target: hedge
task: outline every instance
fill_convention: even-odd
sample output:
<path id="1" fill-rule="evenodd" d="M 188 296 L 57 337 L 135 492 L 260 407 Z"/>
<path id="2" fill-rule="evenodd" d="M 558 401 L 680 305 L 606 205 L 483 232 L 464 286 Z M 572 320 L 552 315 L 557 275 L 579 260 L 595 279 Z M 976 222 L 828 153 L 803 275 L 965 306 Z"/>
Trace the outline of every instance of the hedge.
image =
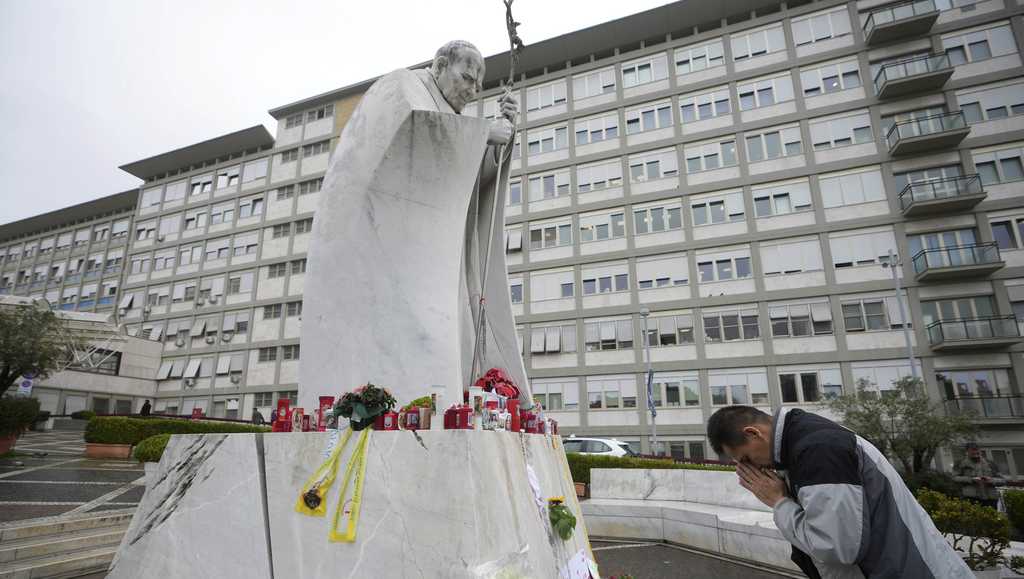
<path id="1" fill-rule="evenodd" d="M 90 419 L 85 432 L 85 441 L 89 443 L 124 444 L 136 445 L 145 439 L 158 434 L 241 433 L 269 432 L 270 428 L 250 425 L 210 421 L 197 421 L 181 419 L 139 418 L 108 416 L 98 416 Z"/>
<path id="2" fill-rule="evenodd" d="M 19 435 L 35 423 L 40 411 L 40 404 L 38 399 L 18 396 L 0 397 L 0 436 Z"/>
<path id="3" fill-rule="evenodd" d="M 134 449 L 134 457 L 141 462 L 159 462 L 172 434 L 158 434 L 147 438 L 141 441 Z"/>
<path id="4" fill-rule="evenodd" d="M 675 462 L 669 459 L 647 459 L 631 457 L 620 457 L 567 453 L 567 458 L 574 482 L 590 483 L 590 469 L 595 468 L 645 469 L 680 469 L 718 471 L 733 471 L 734 467 L 722 465 L 710 465 Z"/>
<path id="5" fill-rule="evenodd" d="M 1009 519 L 1011 524 L 1015 529 L 1018 536 L 1024 537 L 1024 490 L 1006 490 L 1003 497 Z"/>

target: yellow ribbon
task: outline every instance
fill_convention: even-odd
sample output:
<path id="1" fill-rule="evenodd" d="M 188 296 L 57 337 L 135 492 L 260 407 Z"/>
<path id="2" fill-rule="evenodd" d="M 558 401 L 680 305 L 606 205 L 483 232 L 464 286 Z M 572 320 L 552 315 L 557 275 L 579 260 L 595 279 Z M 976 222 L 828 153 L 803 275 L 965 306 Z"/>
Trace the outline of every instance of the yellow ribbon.
<path id="1" fill-rule="evenodd" d="M 329 540 L 333 542 L 354 542 L 359 518 L 366 465 L 366 455 L 372 428 L 367 428 L 361 432 L 356 448 L 347 466 L 337 504 L 329 531 Z M 345 498 L 354 472 L 355 474 L 355 481 L 345 534 L 338 532 L 338 523 L 346 503 Z"/>
<path id="2" fill-rule="evenodd" d="M 328 458 L 313 474 L 302 487 L 295 505 L 296 512 L 311 516 L 325 516 L 326 512 L 327 494 L 336 477 L 339 459 L 342 452 L 351 436 L 351 429 L 346 429 L 345 434 L 332 451 Z M 316 494 L 319 498 L 319 504 L 314 508 L 310 508 L 306 503 L 305 497 L 311 490 L 315 490 Z"/>

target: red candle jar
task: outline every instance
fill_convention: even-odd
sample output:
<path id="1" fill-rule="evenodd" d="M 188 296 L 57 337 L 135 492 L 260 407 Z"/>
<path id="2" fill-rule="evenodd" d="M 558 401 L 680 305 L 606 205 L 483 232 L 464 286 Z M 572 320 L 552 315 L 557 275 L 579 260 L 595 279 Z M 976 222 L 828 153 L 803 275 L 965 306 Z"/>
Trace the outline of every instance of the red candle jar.
<path id="1" fill-rule="evenodd" d="M 408 430 L 419 430 L 420 426 L 419 418 L 420 418 L 419 412 L 417 408 L 413 408 L 401 415 L 400 420 L 404 428 Z"/>
<path id="2" fill-rule="evenodd" d="M 506 408 L 511 416 L 510 425 L 509 429 L 514 432 L 519 432 L 521 429 L 521 419 L 519 409 L 519 400 L 509 398 L 506 403 Z"/>
<path id="3" fill-rule="evenodd" d="M 524 432 L 529 433 L 537 433 L 537 415 L 531 411 L 525 410 L 520 411 L 521 422 L 521 426 Z"/>
<path id="4" fill-rule="evenodd" d="M 398 430 L 398 421 L 399 415 L 393 411 L 389 411 L 377 416 L 374 421 L 374 429 L 386 431 L 389 430 Z"/>

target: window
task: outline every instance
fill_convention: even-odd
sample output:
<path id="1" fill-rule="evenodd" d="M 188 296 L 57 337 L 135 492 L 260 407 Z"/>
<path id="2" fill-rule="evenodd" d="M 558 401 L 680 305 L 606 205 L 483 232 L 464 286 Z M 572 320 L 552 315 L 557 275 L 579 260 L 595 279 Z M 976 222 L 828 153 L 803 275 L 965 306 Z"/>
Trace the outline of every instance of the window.
<path id="1" fill-rule="evenodd" d="M 308 145 L 304 145 L 302 148 L 302 157 L 306 158 L 321 154 L 326 154 L 329 150 L 329 140 L 325 140 Z"/>
<path id="2" fill-rule="evenodd" d="M 643 258 L 637 258 L 636 266 L 637 270 L 637 288 L 643 290 L 688 285 L 688 263 L 686 253 L 672 255 Z"/>
<path id="3" fill-rule="evenodd" d="M 577 166 L 577 188 L 579 193 L 601 190 L 611 187 L 619 187 L 622 183 L 622 167 L 619 159 L 605 161 L 584 165 Z"/>
<path id="4" fill-rule="evenodd" d="M 854 300 L 843 300 L 842 309 L 846 331 L 851 332 L 874 331 L 887 331 L 901 328 L 899 308 L 895 296 L 882 296 L 884 297 L 865 298 Z"/>
<path id="5" fill-rule="evenodd" d="M 619 212 L 611 214 L 589 214 L 580 216 L 580 243 L 625 237 L 624 213 Z"/>
<path id="6" fill-rule="evenodd" d="M 573 411 L 578 410 L 578 387 L 575 379 L 543 379 L 531 381 L 531 389 L 534 397 L 546 411 Z"/>
<path id="7" fill-rule="evenodd" d="M 994 298 L 990 295 L 967 298 L 926 301 L 921 302 L 923 321 L 926 326 L 936 321 L 947 321 L 967 319 L 985 318 L 996 315 L 997 310 Z"/>
<path id="8" fill-rule="evenodd" d="M 274 304 L 272 305 L 267 305 L 263 307 L 263 314 L 262 319 L 266 320 L 273 319 L 279 319 L 282 314 L 282 304 Z"/>
<path id="9" fill-rule="evenodd" d="M 1016 217 L 1014 218 L 1002 218 L 991 222 L 993 237 L 999 248 L 1003 250 L 1012 250 L 1024 248 L 1024 217 Z"/>
<path id="10" fill-rule="evenodd" d="M 670 373 L 656 373 L 653 378 L 652 383 L 653 402 L 656 407 L 699 407 L 700 403 L 699 395 L 700 391 L 700 385 L 696 373 L 684 373 L 680 374 Z"/>
<path id="11" fill-rule="evenodd" d="M 763 275 L 767 276 L 778 275 L 787 275 L 805 272 L 822 271 L 823 267 L 820 243 L 817 237 L 793 239 L 778 241 L 761 242 L 760 249 Z"/>
<path id="12" fill-rule="evenodd" d="M 296 301 L 292 302 L 288 302 L 286 305 L 287 316 L 292 317 L 301 316 L 303 303 L 302 301 Z"/>
<path id="13" fill-rule="evenodd" d="M 628 349 L 633 347 L 633 323 L 631 319 L 618 319 L 620 320 L 584 321 L 586 341 L 586 352 L 592 352 L 610 350 Z"/>
<path id="14" fill-rule="evenodd" d="M 802 46 L 829 39 L 849 35 L 851 31 L 849 17 L 846 7 L 844 5 L 841 9 L 825 12 L 821 12 L 800 18 L 792 19 L 792 28 L 794 41 L 797 46 Z"/>
<path id="15" fill-rule="evenodd" d="M 288 265 L 287 262 L 283 262 L 279 263 L 270 265 L 267 269 L 268 273 L 267 277 L 271 279 L 283 277 L 287 274 L 287 269 Z"/>
<path id="16" fill-rule="evenodd" d="M 299 156 L 299 148 L 293 148 L 280 153 L 280 164 L 285 164 L 297 161 Z"/>
<path id="17" fill-rule="evenodd" d="M 765 28 L 733 35 L 730 40 L 734 61 L 740 61 L 779 51 L 785 50 L 786 47 L 782 24 L 776 24 Z"/>
<path id="18" fill-rule="evenodd" d="M 521 204 L 522 200 L 522 180 L 518 178 L 511 181 L 510 179 L 507 200 L 507 206 L 516 206 Z"/>
<path id="19" fill-rule="evenodd" d="M 255 255 L 258 250 L 258 238 L 259 234 L 256 230 L 249 233 L 235 236 L 233 240 L 233 256 Z"/>
<path id="20" fill-rule="evenodd" d="M 756 218 L 761 218 L 813 210 L 812 206 L 809 183 L 806 179 L 796 182 L 777 184 L 766 184 L 766 186 L 755 186 L 751 192 L 754 202 Z"/>
<path id="21" fill-rule="evenodd" d="M 291 232 L 291 223 L 284 223 L 273 226 L 272 231 L 272 239 L 276 239 L 284 237 L 289 236 Z"/>
<path id="22" fill-rule="evenodd" d="M 737 164 L 735 145 L 735 140 L 688 145 L 684 149 L 688 174 L 725 167 L 733 166 Z"/>
<path id="23" fill-rule="evenodd" d="M 618 137 L 618 114 L 614 112 L 576 120 L 574 126 L 577 146 L 595 143 Z"/>
<path id="24" fill-rule="evenodd" d="M 574 297 L 574 271 L 570 268 L 560 270 L 546 270 L 533 272 L 530 277 L 531 301 L 533 303 Z"/>
<path id="25" fill-rule="evenodd" d="M 571 245 L 573 241 L 572 234 L 572 225 L 568 223 L 564 224 L 553 224 L 541 226 L 535 228 L 531 227 L 530 232 L 530 250 L 537 249 L 548 248 L 566 245 Z"/>
<path id="26" fill-rule="evenodd" d="M 862 85 L 859 70 L 859 62 L 855 59 L 850 60 L 834 61 L 800 69 L 801 84 L 805 97 L 810 97 L 852 89 Z"/>
<path id="27" fill-rule="evenodd" d="M 731 110 L 730 98 L 727 86 L 713 91 L 697 94 L 684 95 L 679 97 L 680 114 L 681 122 L 686 123 L 710 119 L 718 116 L 730 114 Z"/>
<path id="28" fill-rule="evenodd" d="M 206 242 L 205 257 L 206 261 L 228 258 L 230 251 L 230 238 L 225 237 L 217 239 L 210 240 Z"/>
<path id="29" fill-rule="evenodd" d="M 659 313 L 647 321 L 647 336 L 650 347 L 656 347 L 694 344 L 694 333 L 693 314 L 666 315 Z"/>
<path id="30" fill-rule="evenodd" d="M 886 195 L 880 170 L 876 168 L 861 168 L 849 172 L 824 174 L 819 177 L 819 182 L 824 208 L 831 208 L 885 200 Z"/>
<path id="31" fill-rule="evenodd" d="M 523 285 L 521 281 L 516 282 L 518 283 L 510 283 L 510 292 L 511 302 L 514 304 L 523 304 Z"/>
<path id="32" fill-rule="evenodd" d="M 307 233 L 311 231 L 313 223 L 313 218 L 309 218 L 301 220 L 295 222 L 295 235 Z"/>
<path id="33" fill-rule="evenodd" d="M 1010 375 L 1007 369 L 983 369 L 979 370 L 944 370 L 936 372 L 936 381 L 944 390 L 947 401 L 961 398 L 972 398 L 979 397 L 984 398 L 1011 395 Z M 992 412 L 986 412 L 983 416 L 991 416 Z"/>
<path id="34" fill-rule="evenodd" d="M 847 233 L 830 235 L 830 241 L 833 263 L 837 269 L 851 267 L 869 265 L 873 266 L 888 262 L 890 251 L 897 253 L 897 247 L 894 234 L 891 228 L 876 230 L 860 230 Z"/>
<path id="35" fill-rule="evenodd" d="M 195 195 L 204 194 L 212 191 L 213 185 L 213 174 L 208 174 L 206 175 L 198 176 L 192 178 L 190 188 L 190 195 L 195 196 Z"/>
<path id="36" fill-rule="evenodd" d="M 172 295 L 172 301 L 175 303 L 189 302 L 194 300 L 196 296 L 196 280 L 186 280 L 188 281 L 179 282 L 174 285 Z"/>
<path id="37" fill-rule="evenodd" d="M 282 360 L 288 361 L 289 360 L 298 360 L 300 356 L 300 345 L 296 344 L 294 345 L 286 345 L 282 347 Z"/>
<path id="38" fill-rule="evenodd" d="M 153 270 L 155 271 L 174 268 L 176 263 L 177 250 L 173 248 L 172 249 L 160 251 L 155 253 L 153 259 Z"/>
<path id="39" fill-rule="evenodd" d="M 661 101 L 656 103 L 652 103 L 625 110 L 626 134 L 634 134 L 673 126 L 671 101 Z"/>
<path id="40" fill-rule="evenodd" d="M 1003 83 L 1002 85 L 988 85 L 983 88 L 957 93 L 958 102 L 967 123 L 975 123 L 1004 118 L 1024 114 L 1024 84 L 1020 83 L 1010 84 Z"/>
<path id="41" fill-rule="evenodd" d="M 231 223 L 234 219 L 234 202 L 213 206 L 210 217 L 210 224 Z"/>
<path id="42" fill-rule="evenodd" d="M 691 202 L 694 226 L 725 223 L 729 222 L 744 221 L 745 213 L 742 191 L 732 192 L 694 198 Z"/>
<path id="43" fill-rule="evenodd" d="M 240 166 L 236 165 L 235 166 L 221 169 L 216 172 L 216 188 L 219 189 L 236 186 L 239 182 L 240 170 Z"/>
<path id="44" fill-rule="evenodd" d="M 703 258 L 698 256 L 698 271 L 700 278 L 700 283 L 707 283 L 737 279 L 743 279 L 751 277 L 750 256 L 721 257 L 717 258 Z"/>
<path id="45" fill-rule="evenodd" d="M 566 84 L 564 79 L 556 82 L 539 86 L 529 87 L 526 90 L 527 111 L 536 111 L 566 103 Z"/>
<path id="46" fill-rule="evenodd" d="M 323 177 L 305 181 L 298 184 L 298 193 L 300 196 L 318 192 L 321 191 L 323 182 Z"/>
<path id="47" fill-rule="evenodd" d="M 186 193 L 187 185 L 185 180 L 181 180 L 167 184 L 166 187 L 164 197 L 165 202 L 176 201 L 184 198 Z"/>
<path id="48" fill-rule="evenodd" d="M 802 146 L 799 126 L 793 126 L 768 131 L 759 134 L 747 135 L 745 138 L 747 150 L 748 162 L 752 163 L 782 157 L 802 154 Z"/>
<path id="49" fill-rule="evenodd" d="M 842 395 L 841 373 L 839 369 L 822 369 L 820 370 L 805 370 L 797 372 L 783 372 L 779 374 L 782 403 L 808 403 L 819 402 L 823 399 L 832 399 Z"/>
<path id="50" fill-rule="evenodd" d="M 867 110 L 856 114 L 812 120 L 810 124 L 810 130 L 813 146 L 816 151 L 856 144 L 870 142 L 874 139 Z"/>
<path id="51" fill-rule="evenodd" d="M 831 309 L 828 301 L 805 304 L 769 304 L 769 316 L 772 329 L 772 336 L 776 338 L 783 337 L 806 337 L 820 335 L 832 335 L 833 329 Z"/>
<path id="52" fill-rule="evenodd" d="M 674 55 L 677 75 L 683 75 L 724 65 L 724 48 L 722 40 L 718 39 L 707 43 L 688 47 L 679 48 L 675 50 Z"/>
<path id="53" fill-rule="evenodd" d="M 673 230 L 677 230 L 682 228 L 681 219 L 681 207 L 675 206 L 655 206 L 633 209 L 635 233 L 638 235 L 650 233 L 655 233 Z"/>
<path id="54" fill-rule="evenodd" d="M 587 377 L 586 381 L 588 398 L 588 408 L 593 409 L 637 408 L 637 384 L 635 376 L 623 376 L 613 377 Z"/>
<path id="55" fill-rule="evenodd" d="M 712 406 L 720 406 L 741 404 L 766 406 L 769 402 L 767 383 L 767 373 L 763 370 L 738 370 L 713 370 L 709 372 L 709 388 Z"/>
<path id="56" fill-rule="evenodd" d="M 156 206 L 161 204 L 162 191 L 160 187 L 148 189 L 143 191 L 141 196 L 140 205 L 144 208 Z"/>
<path id="57" fill-rule="evenodd" d="M 566 196 L 570 194 L 570 176 L 567 169 L 552 173 L 535 175 L 530 175 L 528 179 L 528 187 L 529 201 L 534 202 L 557 197 Z"/>
<path id="58" fill-rule="evenodd" d="M 714 312 L 704 312 L 702 316 L 706 342 L 716 342 L 760 339 L 759 323 L 759 316 L 756 308 L 743 309 Z"/>
<path id="59" fill-rule="evenodd" d="M 253 285 L 253 272 L 229 273 L 228 288 L 227 293 L 232 295 L 251 292 Z"/>
<path id="60" fill-rule="evenodd" d="M 629 290 L 628 273 L 624 273 L 592 276 L 585 272 L 582 280 L 583 288 L 583 295 L 593 295 L 601 293 L 623 292 Z"/>
<path id="61" fill-rule="evenodd" d="M 659 53 L 654 55 L 649 56 L 626 63 L 622 64 L 623 87 L 628 88 L 664 79 L 668 77 L 667 68 L 667 56 L 663 53 Z"/>
<path id="62" fill-rule="evenodd" d="M 185 214 L 184 230 L 192 230 L 206 227 L 208 216 L 208 208 L 205 207 L 188 211 Z"/>
<path id="63" fill-rule="evenodd" d="M 527 152 L 528 156 L 551 152 L 568 148 L 567 139 L 568 130 L 566 126 L 561 127 L 541 128 L 528 131 L 527 136 Z"/>
<path id="64" fill-rule="evenodd" d="M 932 107 L 883 116 L 881 120 L 884 135 L 889 139 L 894 137 L 898 138 L 914 136 L 936 132 L 944 129 L 940 115 L 944 115 L 946 111 L 943 106 Z M 901 123 L 900 131 L 893 131 L 896 123 Z"/>
<path id="65" fill-rule="evenodd" d="M 258 362 L 271 362 L 277 359 L 277 347 L 265 347 L 258 349 Z"/>
<path id="66" fill-rule="evenodd" d="M 129 270 L 130 274 L 146 273 L 149 271 L 151 262 L 149 255 L 138 255 L 130 257 L 130 268 Z"/>
<path id="67" fill-rule="evenodd" d="M 743 111 L 755 109 L 793 100 L 794 96 L 792 80 L 789 73 L 769 78 L 756 79 L 737 85 L 737 92 L 739 99 L 739 108 Z"/>
<path id="68" fill-rule="evenodd" d="M 989 185 L 1019 181 L 1024 179 L 1024 165 L 1021 158 L 1024 157 L 1024 149 L 1019 147 L 974 154 L 974 160 L 976 168 L 984 185 Z"/>
<path id="69" fill-rule="evenodd" d="M 197 244 L 197 245 L 179 248 L 178 259 L 178 265 L 183 265 L 198 264 L 202 260 L 203 252 L 203 244 Z"/>
<path id="70" fill-rule="evenodd" d="M 577 351 L 576 342 L 576 324 L 573 323 L 531 328 L 530 351 L 533 356 L 548 354 L 572 353 Z"/>
<path id="71" fill-rule="evenodd" d="M 852 369 L 854 383 L 859 389 L 863 384 L 866 394 L 877 396 L 879 392 L 893 392 L 896 387 L 896 382 L 902 378 L 912 376 L 911 368 L 905 359 L 903 360 L 883 360 L 864 362 L 853 362 Z"/>
<path id="72" fill-rule="evenodd" d="M 998 23 L 987 28 L 974 30 L 969 32 L 959 32 L 942 37 L 942 45 L 953 66 L 976 62 L 1018 52 L 1016 45 L 1009 23 Z"/>
<path id="73" fill-rule="evenodd" d="M 306 272 L 307 262 L 306 258 L 295 260 L 290 261 L 290 270 L 291 275 L 303 274 Z"/>
<path id="74" fill-rule="evenodd" d="M 244 198 L 239 201 L 239 206 L 238 210 L 239 218 L 244 218 L 261 215 L 263 213 L 264 205 L 264 200 L 262 195 L 252 197 Z"/>
<path id="75" fill-rule="evenodd" d="M 306 122 L 311 122 L 324 119 L 333 116 L 334 110 L 334 104 L 330 103 L 313 110 L 306 112 Z"/>
<path id="76" fill-rule="evenodd" d="M 156 226 L 156 220 L 144 222 L 136 225 L 136 241 L 141 241 L 153 238 L 155 236 Z M 32 255 L 27 248 L 25 257 L 29 257 Z M 32 247 L 30 251 L 34 251 L 36 247 Z"/>
<path id="77" fill-rule="evenodd" d="M 678 172 L 678 167 L 675 149 L 666 149 L 629 156 L 629 166 L 631 182 L 635 183 L 676 176 Z"/>
<path id="78" fill-rule="evenodd" d="M 286 117 L 285 122 L 285 128 L 290 129 L 299 126 L 303 124 L 303 113 L 298 113 Z M 270 404 L 269 400 L 265 406 Z M 258 403 L 257 406 L 261 406 Z"/>
<path id="79" fill-rule="evenodd" d="M 574 95 L 574 100 L 578 100 L 609 93 L 615 93 L 616 85 L 615 71 L 611 68 L 601 70 L 595 71 L 579 75 L 573 77 Z"/>

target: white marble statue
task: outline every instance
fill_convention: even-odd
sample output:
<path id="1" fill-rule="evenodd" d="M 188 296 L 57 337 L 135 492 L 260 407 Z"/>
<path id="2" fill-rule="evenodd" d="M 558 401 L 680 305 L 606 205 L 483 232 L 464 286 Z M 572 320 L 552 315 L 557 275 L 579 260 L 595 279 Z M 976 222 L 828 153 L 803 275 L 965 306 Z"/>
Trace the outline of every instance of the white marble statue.
<path id="1" fill-rule="evenodd" d="M 492 121 L 459 114 L 481 89 L 485 65 L 480 52 L 469 42 L 452 41 L 439 49 L 429 70 L 396 70 L 374 82 L 346 125 L 329 164 L 314 225 L 305 280 L 298 404 L 307 409 L 316 408 L 318 395 L 339 395 L 369 381 L 389 388 L 401 404 L 439 389 L 444 407 L 461 400 L 463 389 L 491 367 L 503 368 L 520 387 L 522 408 L 532 405 L 516 334 L 505 267 L 503 202 L 507 183 L 513 125 L 519 104 L 508 92 L 500 99 L 500 120 Z M 488 244 L 492 244 L 484 289 L 487 346 L 473 376 L 476 319 Z"/>

